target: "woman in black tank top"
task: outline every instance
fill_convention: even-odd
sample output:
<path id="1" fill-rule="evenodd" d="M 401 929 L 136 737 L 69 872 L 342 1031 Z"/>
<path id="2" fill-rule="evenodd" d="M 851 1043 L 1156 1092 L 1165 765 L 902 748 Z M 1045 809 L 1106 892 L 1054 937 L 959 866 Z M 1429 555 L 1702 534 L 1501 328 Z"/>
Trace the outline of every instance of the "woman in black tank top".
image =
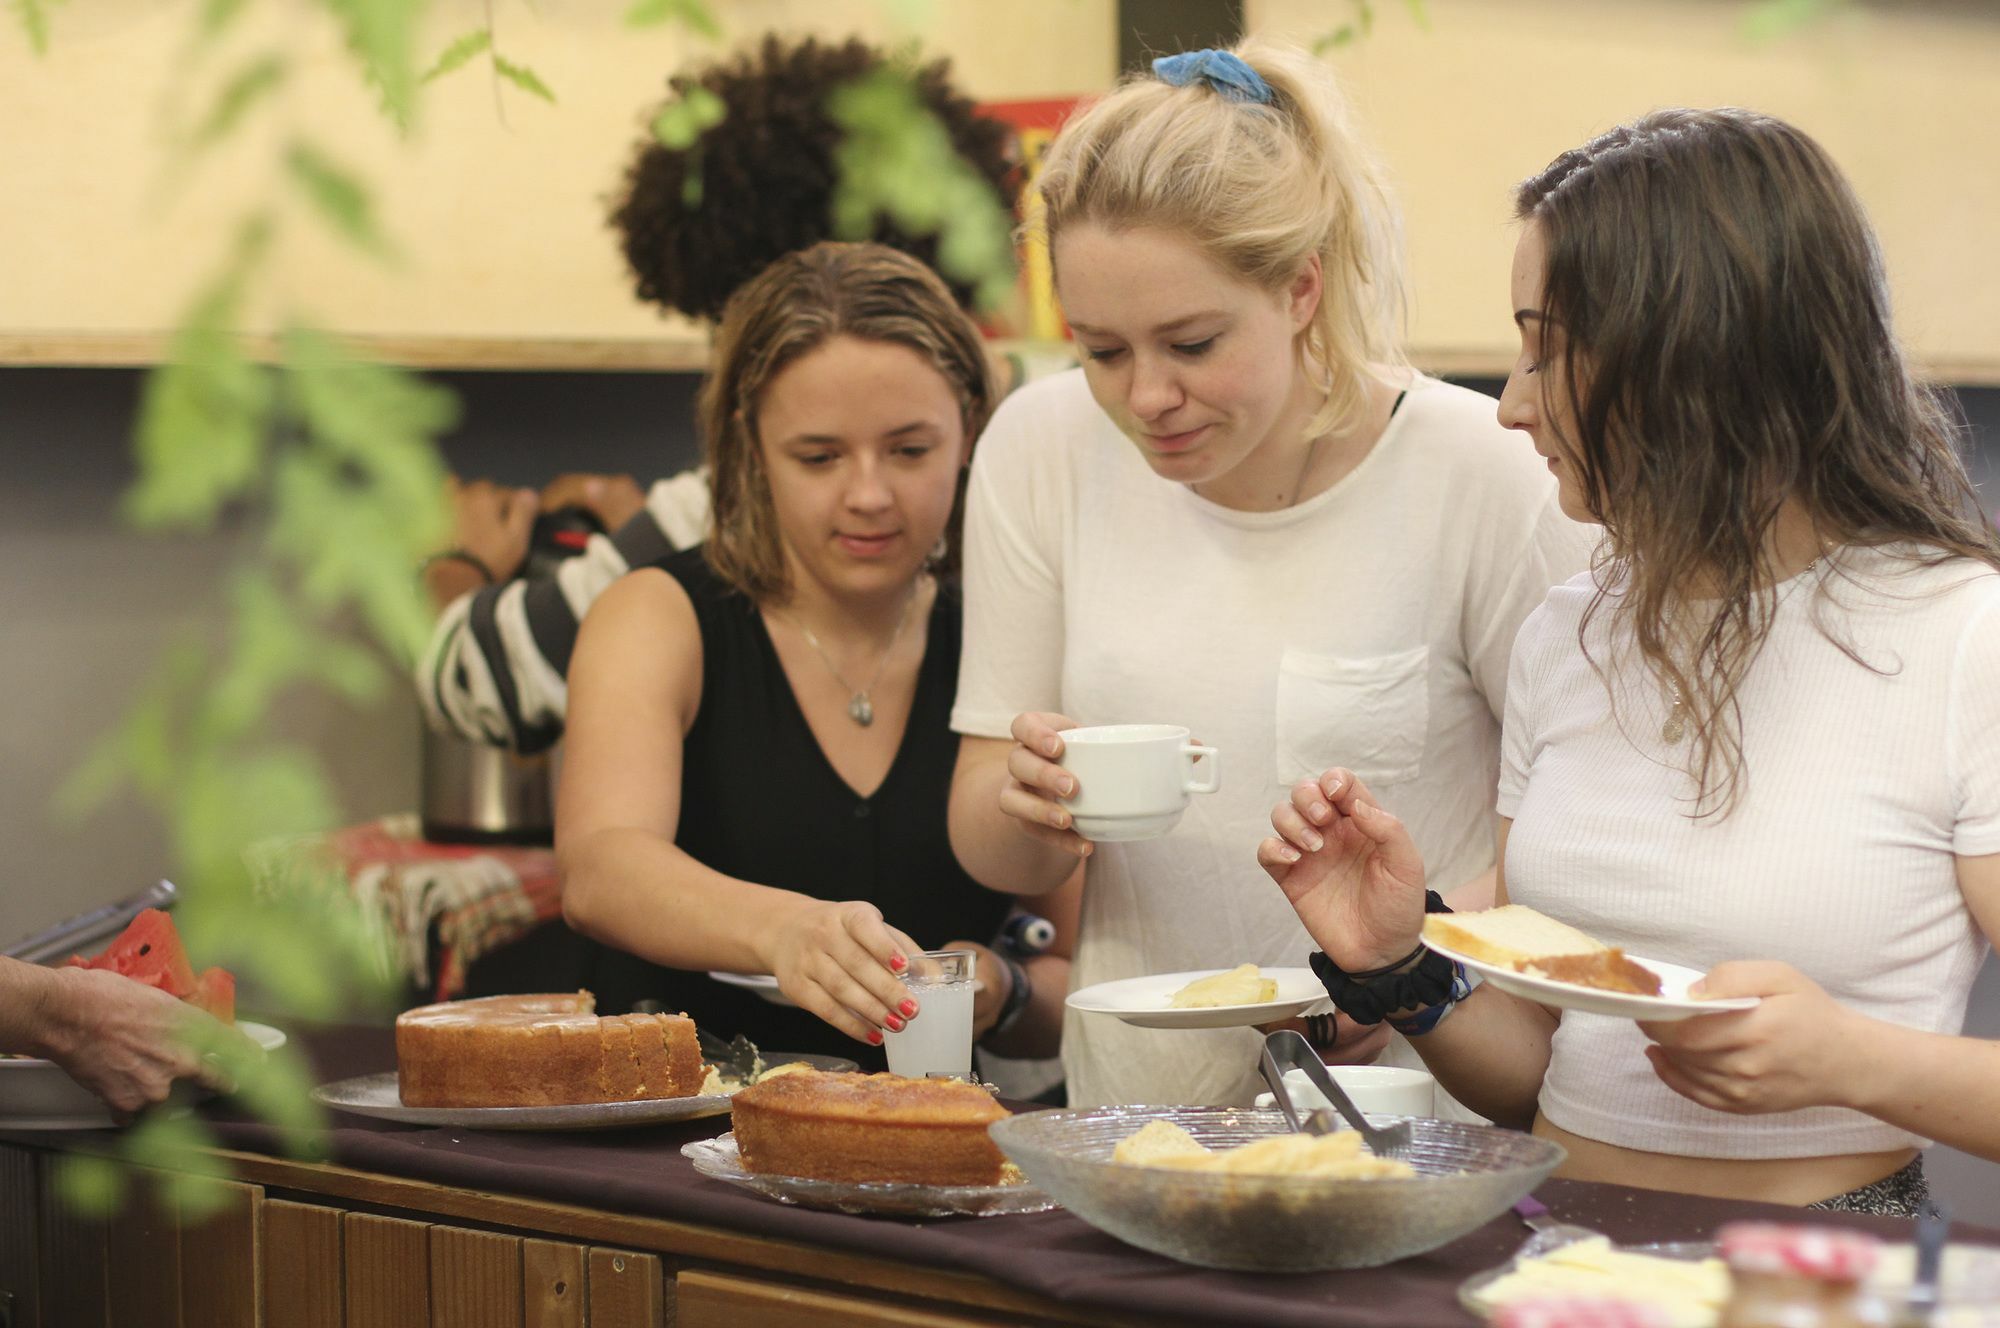
<path id="1" fill-rule="evenodd" d="M 878 246 L 823 244 L 780 260 L 734 296 L 715 337 L 716 363 L 699 402 L 716 520 L 709 542 L 621 578 L 590 608 L 571 665 L 568 743 L 556 834 L 570 925 L 603 943 L 590 983 L 607 1013 L 652 999 L 726 1036 L 742 1031 L 764 1047 L 853 1053 L 922 1014 L 897 975 L 919 949 L 973 948 L 980 957 L 976 1033 L 1001 1027 L 992 1045 L 1009 1054 L 1048 1054 L 1057 1035 L 1066 959 L 1011 964 L 987 948 L 1010 904 L 960 870 L 947 837 L 946 806 L 958 741 L 947 723 L 957 672 L 961 615 L 951 577 L 960 477 L 992 396 L 979 336 L 937 277 L 915 260 Z M 792 1009 L 706 977 L 704 969 L 775 976 Z"/>

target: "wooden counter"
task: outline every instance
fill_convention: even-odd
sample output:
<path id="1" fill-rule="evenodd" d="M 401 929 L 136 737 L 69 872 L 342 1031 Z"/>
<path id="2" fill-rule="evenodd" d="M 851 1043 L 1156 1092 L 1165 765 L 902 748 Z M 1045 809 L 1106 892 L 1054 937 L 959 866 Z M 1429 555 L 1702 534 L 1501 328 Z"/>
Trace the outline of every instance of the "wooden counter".
<path id="1" fill-rule="evenodd" d="M 237 1152 L 221 1153 L 235 1172 L 224 1211 L 204 1222 L 184 1222 L 150 1197 L 103 1224 L 65 1214 L 52 1191 L 57 1149 L 24 1143 L 19 1135 L 0 1145 L 0 1328 L 161 1327 L 208 1328 L 657 1328 L 723 1328 L 727 1325 L 982 1325 L 1024 1323 L 1131 1325 L 1160 1321 L 1085 1311 L 981 1278 L 703 1226 L 456 1188 L 329 1165 Z"/>

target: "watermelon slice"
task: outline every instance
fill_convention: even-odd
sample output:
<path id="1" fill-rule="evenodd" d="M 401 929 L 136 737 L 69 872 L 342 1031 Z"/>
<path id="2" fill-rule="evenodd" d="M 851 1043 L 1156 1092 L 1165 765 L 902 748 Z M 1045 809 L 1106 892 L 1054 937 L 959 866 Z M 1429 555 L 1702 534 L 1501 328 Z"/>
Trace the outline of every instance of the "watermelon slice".
<path id="1" fill-rule="evenodd" d="M 219 967 L 210 967 L 199 975 L 193 991 L 186 1000 L 224 1023 L 234 1023 L 235 981 L 231 973 Z"/>
<path id="2" fill-rule="evenodd" d="M 209 968 L 198 980 L 170 916 L 159 909 L 141 910 L 128 926 L 101 954 L 89 959 L 74 954 L 64 965 L 115 972 L 189 1002 L 228 1022 L 233 1022 L 234 976 L 219 968 Z"/>

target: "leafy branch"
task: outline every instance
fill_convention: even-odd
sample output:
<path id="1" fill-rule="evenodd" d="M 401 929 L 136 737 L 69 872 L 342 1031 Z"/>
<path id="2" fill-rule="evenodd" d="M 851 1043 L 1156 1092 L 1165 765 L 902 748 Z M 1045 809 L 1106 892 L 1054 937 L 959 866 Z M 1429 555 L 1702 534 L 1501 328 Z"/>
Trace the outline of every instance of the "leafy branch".
<path id="1" fill-rule="evenodd" d="M 908 233 L 938 235 L 938 265 L 947 275 L 972 284 L 981 307 L 998 307 L 1014 288 L 1015 270 L 1010 215 L 995 191 L 956 151 L 943 124 L 920 97 L 912 71 L 901 61 L 891 62 L 830 94 L 828 113 L 845 134 L 834 155 L 838 179 L 832 204 L 834 232 L 846 240 L 866 239 L 874 233 L 879 219 L 887 216 Z"/>
<path id="2" fill-rule="evenodd" d="M 1349 45 L 1372 34 L 1376 19 L 1376 5 L 1373 0 L 1350 0 L 1354 14 L 1353 18 L 1316 39 L 1311 46 L 1312 54 L 1319 55 Z M 1428 31 L 1430 26 L 1425 0 L 1402 0 L 1419 30 Z"/>
<path id="3" fill-rule="evenodd" d="M 496 49 L 494 32 L 489 14 L 488 24 L 463 34 L 448 45 L 418 81 L 426 85 L 466 66 L 482 54 L 488 56 L 491 69 L 496 79 L 504 80 L 521 90 L 552 104 L 556 103 L 557 97 L 542 78 L 526 65 L 506 58 Z"/>

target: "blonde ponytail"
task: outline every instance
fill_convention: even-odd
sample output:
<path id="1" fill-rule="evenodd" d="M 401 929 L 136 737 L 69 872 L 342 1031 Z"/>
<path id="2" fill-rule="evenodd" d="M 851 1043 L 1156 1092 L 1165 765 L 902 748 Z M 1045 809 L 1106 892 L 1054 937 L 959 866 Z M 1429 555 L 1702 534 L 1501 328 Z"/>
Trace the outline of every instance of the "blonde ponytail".
<path id="1" fill-rule="evenodd" d="M 1148 227 L 1180 233 L 1227 270 L 1263 290 L 1285 291 L 1315 254 L 1321 261 L 1325 286 L 1314 318 L 1298 339 L 1302 365 L 1328 393 L 1327 402 L 1307 426 L 1308 437 L 1343 428 L 1360 417 L 1369 383 L 1407 365 L 1403 349 L 1405 298 L 1399 218 L 1374 157 L 1353 131 L 1347 103 L 1329 69 L 1297 47 L 1253 37 L 1232 48 L 1273 90 L 1270 104 L 1225 96 L 1200 78 L 1176 87 L 1149 75 L 1135 77 L 1072 117 L 1051 146 L 1038 185 L 1050 244 L 1066 226 L 1090 222 L 1113 230 Z"/>

